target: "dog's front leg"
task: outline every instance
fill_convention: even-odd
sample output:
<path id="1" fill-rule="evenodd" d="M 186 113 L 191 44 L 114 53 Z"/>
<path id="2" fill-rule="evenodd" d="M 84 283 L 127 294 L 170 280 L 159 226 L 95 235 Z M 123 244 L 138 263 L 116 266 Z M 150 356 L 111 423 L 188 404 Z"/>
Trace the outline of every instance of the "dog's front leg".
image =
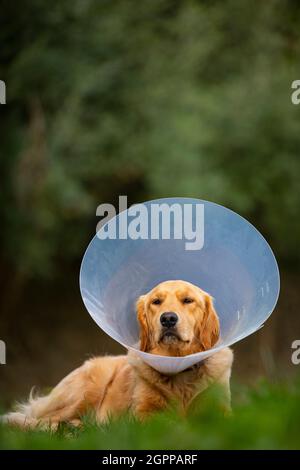
<path id="1" fill-rule="evenodd" d="M 132 406 L 133 410 L 133 414 L 139 419 L 143 421 L 148 418 L 156 412 L 161 411 L 167 407 L 167 400 L 159 390 L 153 387 L 149 384 L 147 382 L 141 381 L 136 387 L 133 398 L 133 404 Z"/>
<path id="2" fill-rule="evenodd" d="M 230 379 L 231 371 L 227 370 L 219 379 L 217 382 L 221 389 L 220 398 L 220 405 L 222 410 L 226 416 L 227 416 L 231 415 L 232 411 L 231 404 L 231 398 Z"/>

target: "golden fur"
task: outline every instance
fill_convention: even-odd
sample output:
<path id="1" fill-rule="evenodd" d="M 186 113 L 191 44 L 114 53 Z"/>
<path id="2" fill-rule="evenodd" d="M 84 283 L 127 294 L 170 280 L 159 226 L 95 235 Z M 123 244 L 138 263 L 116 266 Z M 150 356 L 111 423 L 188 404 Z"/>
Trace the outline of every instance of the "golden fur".
<path id="1" fill-rule="evenodd" d="M 143 419 L 153 412 L 166 408 L 170 403 L 177 402 L 181 410 L 185 411 L 196 396 L 214 382 L 223 387 L 223 404 L 225 409 L 230 409 L 230 388 L 229 384 L 233 355 L 228 347 L 211 356 L 198 365 L 172 376 L 161 374 L 146 364 L 134 353 L 116 357 L 109 356 L 90 359 L 63 379 L 47 396 L 37 397 L 30 397 L 28 403 L 18 406 L 18 410 L 4 416 L 1 421 L 22 427 L 49 426 L 54 428 L 61 422 L 69 422 L 76 425 L 80 424 L 82 416 L 91 410 L 99 423 L 128 411 L 133 413 L 138 418 Z M 166 281 L 157 286 L 147 294 L 140 297 L 137 302 L 137 315 L 140 326 L 140 349 L 153 354 L 176 356 L 182 356 L 206 350 L 214 346 L 219 337 L 219 321 L 213 306 L 212 298 L 198 287 L 183 281 Z M 166 312 L 176 313 L 178 320 L 175 326 L 168 328 L 162 326 L 161 317 Z"/>

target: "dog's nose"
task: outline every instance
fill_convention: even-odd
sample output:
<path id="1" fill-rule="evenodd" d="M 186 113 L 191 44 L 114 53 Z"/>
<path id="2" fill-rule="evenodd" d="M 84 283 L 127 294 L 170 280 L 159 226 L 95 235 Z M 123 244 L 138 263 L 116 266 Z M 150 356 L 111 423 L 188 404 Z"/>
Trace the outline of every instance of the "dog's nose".
<path id="1" fill-rule="evenodd" d="M 160 320 L 162 326 L 168 328 L 174 327 L 176 324 L 178 320 L 178 317 L 176 313 L 172 312 L 166 312 L 161 315 Z"/>

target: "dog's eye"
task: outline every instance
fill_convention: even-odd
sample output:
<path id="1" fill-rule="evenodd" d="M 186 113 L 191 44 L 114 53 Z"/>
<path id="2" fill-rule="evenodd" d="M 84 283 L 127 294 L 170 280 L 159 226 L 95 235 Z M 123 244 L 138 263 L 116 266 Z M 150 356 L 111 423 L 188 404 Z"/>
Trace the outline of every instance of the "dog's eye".
<path id="1" fill-rule="evenodd" d="M 185 298 L 184 298 L 182 302 L 185 304 L 188 304 L 193 303 L 194 300 L 192 298 L 188 297 L 187 297 Z"/>
<path id="2" fill-rule="evenodd" d="M 160 305 L 161 304 L 161 300 L 157 298 L 153 300 L 152 301 L 151 303 L 155 305 Z"/>

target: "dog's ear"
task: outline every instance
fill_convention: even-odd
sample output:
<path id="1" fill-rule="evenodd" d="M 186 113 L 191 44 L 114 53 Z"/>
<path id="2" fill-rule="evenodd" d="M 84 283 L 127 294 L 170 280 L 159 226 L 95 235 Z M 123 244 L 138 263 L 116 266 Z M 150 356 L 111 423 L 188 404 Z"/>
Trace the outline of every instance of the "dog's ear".
<path id="1" fill-rule="evenodd" d="M 200 339 L 203 349 L 207 350 L 213 347 L 219 338 L 220 332 L 220 326 L 218 317 L 213 305 L 213 301 L 211 297 L 207 293 L 205 296 L 205 311 L 203 321 L 200 330 Z"/>
<path id="2" fill-rule="evenodd" d="M 137 313 L 137 317 L 139 322 L 140 328 L 140 350 L 146 353 L 149 349 L 149 328 L 145 310 L 145 295 L 143 295 L 139 297 L 139 298 L 136 305 Z"/>

